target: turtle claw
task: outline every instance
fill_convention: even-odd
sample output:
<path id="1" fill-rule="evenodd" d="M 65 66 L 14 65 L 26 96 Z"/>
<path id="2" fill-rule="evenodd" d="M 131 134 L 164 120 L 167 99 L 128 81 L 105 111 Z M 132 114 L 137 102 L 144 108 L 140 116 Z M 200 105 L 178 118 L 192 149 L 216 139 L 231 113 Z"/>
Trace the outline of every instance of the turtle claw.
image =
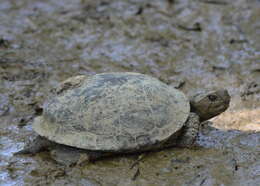
<path id="1" fill-rule="evenodd" d="M 78 166 L 82 166 L 89 163 L 90 161 L 90 156 L 86 153 L 81 153 L 78 160 L 76 164 Z"/>

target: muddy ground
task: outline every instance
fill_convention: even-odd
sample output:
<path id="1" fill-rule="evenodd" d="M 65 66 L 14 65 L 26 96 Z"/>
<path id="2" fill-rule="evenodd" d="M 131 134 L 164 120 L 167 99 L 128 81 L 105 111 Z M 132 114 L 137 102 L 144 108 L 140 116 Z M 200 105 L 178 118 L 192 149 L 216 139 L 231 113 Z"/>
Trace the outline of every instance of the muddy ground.
<path id="1" fill-rule="evenodd" d="M 105 0 L 101 1 L 81 0 L 45 0 L 0 0 L 0 185 L 71 185 L 150 185 L 198 185 L 202 186 L 209 185 L 245 185 L 255 186 L 260 184 L 260 48 L 260 2 L 256 0 L 218 0 L 214 1 L 208 0 Z M 13 156 L 13 152 L 19 151 L 32 134 L 31 124 L 34 117 L 41 114 L 44 101 L 48 96 L 48 92 L 61 81 L 78 74 L 88 75 L 113 71 L 133 71 L 148 74 L 158 78 L 164 82 L 181 90 L 190 95 L 203 89 L 211 89 L 224 87 L 228 89 L 232 97 L 230 108 L 223 114 L 204 125 L 194 148 L 188 149 L 169 149 L 159 152 L 151 153 L 132 168 L 131 166 L 138 156 L 112 158 L 89 164 L 63 165 L 47 152 L 43 152 L 34 156 Z"/>

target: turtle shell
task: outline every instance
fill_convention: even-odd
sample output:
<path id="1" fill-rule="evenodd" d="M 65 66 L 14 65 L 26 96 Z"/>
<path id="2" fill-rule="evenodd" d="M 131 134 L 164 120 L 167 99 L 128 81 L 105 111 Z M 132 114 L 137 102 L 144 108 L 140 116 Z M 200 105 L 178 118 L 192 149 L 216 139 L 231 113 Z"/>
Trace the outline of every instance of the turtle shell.
<path id="1" fill-rule="evenodd" d="M 189 101 L 183 93 L 163 83 L 155 78 L 140 73 L 123 72 L 125 73 L 102 73 L 90 77 L 82 76 L 76 76 L 65 81 L 57 90 L 55 95 L 48 100 L 44 107 L 44 111 L 42 116 L 36 118 L 33 124 L 33 128 L 38 134 L 58 143 L 80 148 L 91 150 L 118 152 L 123 151 L 138 151 L 142 149 L 151 149 L 163 143 L 176 132 L 181 129 L 188 117 L 190 110 L 190 106 Z"/>

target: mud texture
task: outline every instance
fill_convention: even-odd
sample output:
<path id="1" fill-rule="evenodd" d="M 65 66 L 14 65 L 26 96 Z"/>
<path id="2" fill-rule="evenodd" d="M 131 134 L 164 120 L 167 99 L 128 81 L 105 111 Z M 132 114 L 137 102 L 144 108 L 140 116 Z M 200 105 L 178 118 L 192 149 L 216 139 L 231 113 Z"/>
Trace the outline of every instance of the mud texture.
<path id="1" fill-rule="evenodd" d="M 71 185 L 209 185 L 247 185 L 254 186 L 260 184 L 260 133 L 260 44 L 259 30 L 260 2 L 256 0 L 221 1 L 195 0 L 172 1 L 160 0 L 112 0 L 108 1 L 74 0 L 45 0 L 22 0 L 16 1 L 0 0 L 0 185 Z M 223 114 L 204 125 L 194 148 L 190 149 L 175 148 L 149 154 L 136 163 L 137 156 L 111 158 L 86 165 L 82 156 L 82 163 L 75 163 L 60 161 L 63 153 L 43 152 L 33 156 L 13 156 L 13 153 L 21 149 L 26 141 L 34 136 L 31 127 L 32 119 L 42 114 L 42 105 L 59 82 L 76 75 L 91 75 L 102 72 L 111 72 L 114 71 L 124 72 L 129 71 L 144 73 L 157 78 L 168 84 L 181 90 L 189 96 L 203 89 L 227 88 L 232 98 L 230 108 Z"/>

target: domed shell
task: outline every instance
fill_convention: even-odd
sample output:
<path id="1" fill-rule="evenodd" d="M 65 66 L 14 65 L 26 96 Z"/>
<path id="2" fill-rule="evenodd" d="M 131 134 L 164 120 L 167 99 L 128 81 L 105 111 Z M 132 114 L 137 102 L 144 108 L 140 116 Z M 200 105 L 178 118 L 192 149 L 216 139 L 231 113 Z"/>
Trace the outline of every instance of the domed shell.
<path id="1" fill-rule="evenodd" d="M 76 76 L 65 81 L 56 92 L 56 95 L 49 99 L 45 105 L 43 115 L 36 118 L 33 124 L 33 128 L 38 134 L 58 143 L 80 148 L 91 150 L 124 152 L 122 151 L 138 151 L 138 149 L 151 149 L 167 140 L 172 135 L 180 129 L 186 121 L 190 111 L 189 101 L 183 93 L 149 76 L 137 73 L 104 73 L 95 75 L 90 77 L 82 76 Z"/>

